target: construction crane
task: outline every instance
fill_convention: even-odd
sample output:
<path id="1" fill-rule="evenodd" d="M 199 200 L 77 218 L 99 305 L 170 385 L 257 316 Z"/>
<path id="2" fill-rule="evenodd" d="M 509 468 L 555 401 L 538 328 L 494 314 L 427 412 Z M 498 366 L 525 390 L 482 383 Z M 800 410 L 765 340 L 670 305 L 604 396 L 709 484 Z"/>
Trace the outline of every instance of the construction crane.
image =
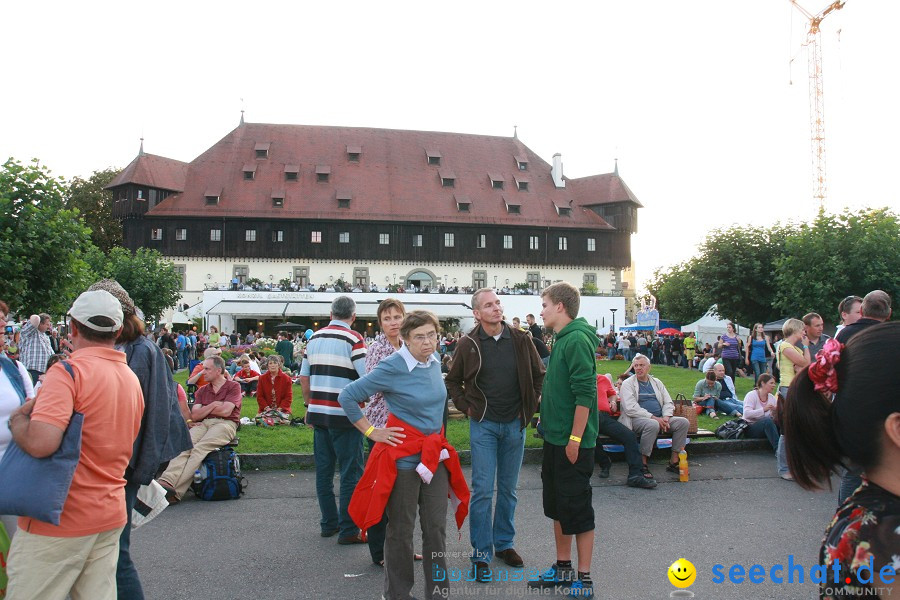
<path id="1" fill-rule="evenodd" d="M 809 23 L 809 27 L 804 45 L 807 47 L 812 155 L 813 200 L 817 201 L 820 209 L 825 208 L 826 188 L 825 128 L 824 117 L 824 93 L 823 86 L 820 24 L 825 17 L 832 12 L 843 8 L 845 1 L 836 0 L 814 15 L 798 4 L 797 0 L 790 0 L 796 9 L 802 13 Z"/>

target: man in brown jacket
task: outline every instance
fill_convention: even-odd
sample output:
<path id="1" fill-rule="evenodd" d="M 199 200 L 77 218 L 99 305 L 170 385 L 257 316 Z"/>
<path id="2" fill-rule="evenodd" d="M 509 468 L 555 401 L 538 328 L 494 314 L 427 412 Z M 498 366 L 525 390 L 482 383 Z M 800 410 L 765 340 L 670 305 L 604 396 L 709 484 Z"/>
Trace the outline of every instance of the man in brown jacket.
<path id="1" fill-rule="evenodd" d="M 536 410 L 539 401 L 545 370 L 533 343 L 527 333 L 512 328 L 503 321 L 503 312 L 499 299 L 491 288 L 477 290 L 472 298 L 473 313 L 477 323 L 473 330 L 460 339 L 445 383 L 456 408 L 470 416 L 470 438 L 472 473 L 472 494 L 469 513 L 474 579 L 481 582 L 490 582 L 492 577 L 489 565 L 494 554 L 512 567 L 522 567 L 523 561 L 513 546 L 515 533 L 514 516 L 517 501 L 516 486 L 524 452 L 525 428 Z M 495 475 L 497 492 L 495 508 L 491 514 Z"/>

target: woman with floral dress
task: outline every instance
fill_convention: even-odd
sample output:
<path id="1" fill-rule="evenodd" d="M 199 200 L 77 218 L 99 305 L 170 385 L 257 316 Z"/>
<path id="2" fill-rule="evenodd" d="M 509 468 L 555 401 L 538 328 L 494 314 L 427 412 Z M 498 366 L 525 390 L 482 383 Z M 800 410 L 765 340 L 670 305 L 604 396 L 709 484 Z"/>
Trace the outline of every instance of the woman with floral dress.
<path id="1" fill-rule="evenodd" d="M 820 552 L 819 563 L 836 576 L 820 583 L 820 597 L 827 600 L 871 595 L 885 598 L 900 589 L 892 572 L 900 569 L 900 394 L 900 353 L 884 353 L 884 348 L 897 348 L 900 343 L 900 322 L 890 322 L 871 326 L 850 339 L 845 346 L 830 338 L 811 365 L 798 373 L 788 392 L 783 416 L 790 467 L 796 482 L 807 490 L 830 486 L 830 477 L 847 458 L 864 468 L 863 484 L 844 502 L 827 528 Z M 882 569 L 889 574 L 887 581 L 881 577 Z"/>

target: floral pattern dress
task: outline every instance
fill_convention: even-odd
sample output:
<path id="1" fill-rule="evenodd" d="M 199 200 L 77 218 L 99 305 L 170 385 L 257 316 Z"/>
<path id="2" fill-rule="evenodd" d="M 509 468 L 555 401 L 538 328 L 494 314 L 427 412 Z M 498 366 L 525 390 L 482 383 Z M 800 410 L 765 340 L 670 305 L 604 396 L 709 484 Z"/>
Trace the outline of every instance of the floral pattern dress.
<path id="1" fill-rule="evenodd" d="M 828 600 L 875 594 L 878 587 L 885 587 L 878 575 L 884 566 L 892 566 L 895 572 L 900 572 L 900 498 L 875 484 L 864 480 L 863 484 L 838 510 L 827 530 L 820 553 L 820 564 L 827 566 L 828 579 L 820 585 L 820 598 Z M 863 566 L 867 567 L 862 573 L 864 579 L 871 579 L 870 583 L 862 583 L 857 580 L 858 569 Z M 836 559 L 841 562 L 836 584 L 832 566 Z M 868 571 L 870 565 L 873 572 Z"/>
<path id="2" fill-rule="evenodd" d="M 379 333 L 374 341 L 368 349 L 365 363 L 366 373 L 371 372 L 380 361 L 397 351 L 391 344 L 383 333 Z M 382 394 L 379 392 L 371 396 L 364 413 L 369 422 L 376 427 L 381 428 L 385 427 L 388 416 L 388 410 Z"/>

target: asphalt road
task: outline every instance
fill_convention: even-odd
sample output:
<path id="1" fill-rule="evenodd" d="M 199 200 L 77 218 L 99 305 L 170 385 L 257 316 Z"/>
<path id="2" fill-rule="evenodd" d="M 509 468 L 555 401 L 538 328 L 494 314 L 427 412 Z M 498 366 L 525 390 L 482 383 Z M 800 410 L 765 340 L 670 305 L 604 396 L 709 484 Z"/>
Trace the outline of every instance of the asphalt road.
<path id="1" fill-rule="evenodd" d="M 592 570 L 597 598 L 655 599 L 669 597 L 674 590 L 667 577 L 668 566 L 681 556 L 695 564 L 698 578 L 690 588 L 696 598 L 817 599 L 817 586 L 810 582 L 809 568 L 816 564 L 822 534 L 836 507 L 836 492 L 809 493 L 777 477 L 773 453 L 745 453 L 729 455 L 703 456 L 691 461 L 691 482 L 681 483 L 659 463 L 652 470 L 661 484 L 654 491 L 624 487 L 625 465 L 616 462 L 611 479 L 592 478 L 597 531 Z M 312 471 L 248 472 L 248 494 L 236 501 L 202 502 L 191 496 L 132 534 L 132 549 L 148 599 L 195 600 L 329 598 L 378 599 L 383 587 L 383 570 L 371 563 L 366 545 L 345 546 L 319 536 L 319 514 Z M 519 481 L 516 548 L 529 568 L 544 569 L 555 559 L 551 524 L 542 514 L 540 473 L 538 465 L 524 465 Z M 504 581 L 486 584 L 461 581 L 450 584 L 451 596 L 461 598 L 530 597 L 523 582 Z M 458 538 L 452 516 L 448 514 L 448 566 L 464 570 L 469 566 L 468 520 Z M 787 565 L 790 557 L 805 568 L 804 583 L 773 583 L 768 575 L 772 564 Z M 735 563 L 747 570 L 756 563 L 765 568 L 764 583 L 729 582 L 728 571 Z M 725 582 L 713 583 L 713 566 L 724 566 Z M 414 595 L 423 598 L 423 576 L 418 568 Z M 495 559 L 492 567 L 506 567 Z"/>

